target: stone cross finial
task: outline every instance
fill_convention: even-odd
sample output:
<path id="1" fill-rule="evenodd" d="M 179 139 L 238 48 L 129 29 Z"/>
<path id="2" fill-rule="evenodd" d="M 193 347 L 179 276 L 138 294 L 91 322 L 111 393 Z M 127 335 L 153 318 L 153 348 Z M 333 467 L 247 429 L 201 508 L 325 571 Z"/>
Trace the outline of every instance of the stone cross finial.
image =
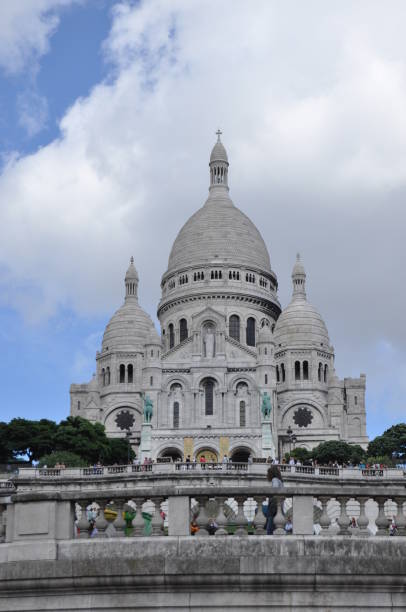
<path id="1" fill-rule="evenodd" d="M 216 134 L 218 137 L 218 142 L 220 142 L 220 137 L 222 134 L 221 130 L 219 128 L 216 133 Z"/>
<path id="2" fill-rule="evenodd" d="M 131 256 L 130 261 L 131 264 L 135 263 L 134 262 L 134 258 L 135 257 Z"/>
<path id="3" fill-rule="evenodd" d="M 298 252 L 296 256 L 298 263 L 300 260 L 300 253 Z"/>

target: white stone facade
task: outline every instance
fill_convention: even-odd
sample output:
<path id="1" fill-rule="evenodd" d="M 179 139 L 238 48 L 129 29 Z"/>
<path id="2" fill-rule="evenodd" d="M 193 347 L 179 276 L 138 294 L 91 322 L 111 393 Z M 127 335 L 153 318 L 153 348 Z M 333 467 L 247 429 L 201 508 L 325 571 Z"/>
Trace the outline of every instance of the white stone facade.
<path id="1" fill-rule="evenodd" d="M 271 267 L 268 250 L 259 232 L 246 215 L 236 208 L 229 197 L 227 154 L 219 137 L 210 157 L 210 187 L 208 200 L 185 224 L 175 240 L 161 284 L 162 295 L 157 311 L 162 333 L 160 338 L 151 319 L 138 304 L 138 276 L 132 259 L 125 278 L 125 301 L 106 327 L 101 350 L 96 356 L 97 373 L 89 384 L 71 385 L 71 414 L 102 422 L 109 436 L 131 435 L 135 447 L 139 445 L 143 418 L 143 398 L 148 395 L 153 404 L 151 451 L 152 458 L 164 456 L 180 457 L 205 455 L 206 460 L 221 460 L 225 454 L 235 459 L 264 456 L 264 432 L 271 430 L 274 453 L 280 456 L 292 447 L 292 435 L 296 436 L 295 444 L 310 449 L 322 441 L 340 439 L 363 445 L 367 444 L 365 408 L 365 377 L 338 379 L 334 370 L 334 353 L 325 324 L 315 308 L 307 302 L 305 287 L 306 274 L 298 256 L 292 273 L 293 287 L 292 301 L 282 313 L 277 296 L 277 278 Z M 264 418 L 260 409 L 265 392 L 271 397 L 271 418 Z"/>

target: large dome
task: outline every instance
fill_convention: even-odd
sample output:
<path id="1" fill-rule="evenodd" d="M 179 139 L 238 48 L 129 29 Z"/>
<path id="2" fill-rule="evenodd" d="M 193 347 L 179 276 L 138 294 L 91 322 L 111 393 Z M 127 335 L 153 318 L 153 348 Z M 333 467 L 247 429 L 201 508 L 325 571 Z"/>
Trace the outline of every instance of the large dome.
<path id="1" fill-rule="evenodd" d="M 263 239 L 257 228 L 246 215 L 234 206 L 226 191 L 222 190 L 221 192 L 211 194 L 205 205 L 194 214 L 185 224 L 180 231 L 173 245 L 168 262 L 168 272 L 187 266 L 203 264 L 209 262 L 229 262 L 233 264 L 242 264 L 270 272 L 271 268 L 269 254 Z"/>
<path id="2" fill-rule="evenodd" d="M 307 302 L 305 287 L 306 273 L 298 255 L 292 274 L 293 288 L 293 294 L 291 303 L 283 310 L 276 324 L 274 332 L 274 339 L 276 348 L 300 346 L 307 347 L 315 346 L 322 347 L 326 349 L 330 347 L 330 340 L 326 326 L 321 316 L 315 308 Z"/>

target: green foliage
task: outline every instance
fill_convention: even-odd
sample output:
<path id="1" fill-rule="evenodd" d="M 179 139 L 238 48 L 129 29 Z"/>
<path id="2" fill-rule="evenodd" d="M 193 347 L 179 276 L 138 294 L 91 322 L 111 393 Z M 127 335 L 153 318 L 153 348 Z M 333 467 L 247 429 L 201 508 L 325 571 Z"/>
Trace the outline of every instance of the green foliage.
<path id="1" fill-rule="evenodd" d="M 19 456 L 27 455 L 30 462 L 37 460 L 46 453 L 51 452 L 54 446 L 54 439 L 57 427 L 55 422 L 45 419 L 38 421 L 29 420 L 21 418 L 14 418 L 7 426 L 7 431 L 8 445 L 13 459 Z"/>
<path id="2" fill-rule="evenodd" d="M 84 467 L 88 464 L 82 457 L 74 453 L 67 451 L 55 451 L 42 457 L 39 462 L 39 466 L 42 467 L 46 466 L 52 469 L 57 464 L 62 464 L 66 467 Z"/>
<path id="3" fill-rule="evenodd" d="M 80 417 L 69 417 L 60 423 L 55 436 L 54 447 L 56 451 L 69 451 L 82 457 L 87 463 L 92 464 L 102 460 L 103 456 L 109 453 L 109 441 L 105 433 L 105 429 L 103 425 L 99 423 L 92 423 L 87 420 Z"/>
<path id="4" fill-rule="evenodd" d="M 80 417 L 69 417 L 58 424 L 46 419 L 36 421 L 19 418 L 12 419 L 9 424 L 0 422 L 0 463 L 7 463 L 13 461 L 22 456 L 27 456 L 30 463 L 40 460 L 42 464 L 53 465 L 58 462 L 67 465 L 76 466 L 77 458 L 80 458 L 80 465 L 87 465 L 96 463 L 100 461 L 105 464 L 126 463 L 129 457 L 132 461 L 134 454 L 126 439 L 110 439 L 106 435 L 104 426 L 100 423 L 92 423 Z M 68 453 L 66 460 L 62 457 L 61 453 Z"/>
<path id="5" fill-rule="evenodd" d="M 8 434 L 8 426 L 5 422 L 0 422 L 0 463 L 8 463 L 12 458 L 12 452 L 9 441 Z"/>
<path id="6" fill-rule="evenodd" d="M 406 458 L 406 423 L 401 423 L 391 427 L 380 436 L 377 437 L 369 443 L 368 450 L 368 456 L 382 456 L 393 457 L 403 462 Z"/>
<path id="7" fill-rule="evenodd" d="M 392 458 L 386 455 L 383 456 L 368 456 L 367 459 L 367 463 L 370 465 L 379 464 L 385 465 L 391 467 L 395 465 L 397 463 Z"/>
<path id="8" fill-rule="evenodd" d="M 327 464 L 330 462 L 338 462 L 339 464 L 348 463 L 358 463 L 365 458 L 365 453 L 359 445 L 351 445 L 343 441 L 327 441 L 319 445 L 311 451 L 312 456 L 321 464 Z"/>
<path id="9" fill-rule="evenodd" d="M 291 456 L 292 456 L 297 460 L 301 461 L 302 463 L 311 459 L 312 457 L 312 453 L 306 449 L 301 447 L 298 447 L 293 450 L 292 449 Z"/>
<path id="10" fill-rule="evenodd" d="M 103 452 L 101 460 L 105 465 L 122 464 L 127 464 L 128 460 L 133 461 L 135 454 L 130 445 L 127 439 L 123 438 L 109 438 L 108 441 L 109 445 L 107 450 Z"/>

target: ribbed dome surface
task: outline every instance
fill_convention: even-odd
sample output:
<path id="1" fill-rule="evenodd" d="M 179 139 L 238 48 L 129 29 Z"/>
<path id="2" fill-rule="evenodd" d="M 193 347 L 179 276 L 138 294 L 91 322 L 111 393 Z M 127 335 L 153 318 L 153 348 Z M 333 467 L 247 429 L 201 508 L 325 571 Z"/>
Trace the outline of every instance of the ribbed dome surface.
<path id="1" fill-rule="evenodd" d="M 210 262 L 222 261 L 256 267 L 266 271 L 270 271 L 270 259 L 264 240 L 255 226 L 245 214 L 235 207 L 228 196 L 223 192 L 219 197 L 211 196 L 203 207 L 192 216 L 181 229 L 173 245 L 169 258 L 168 271 L 172 271 L 185 266 L 192 266 Z"/>
<path id="2" fill-rule="evenodd" d="M 139 305 L 136 299 L 130 298 L 117 310 L 106 327 L 102 343 L 102 350 L 133 350 L 137 346 L 142 347 L 150 336 L 153 323 L 150 317 Z"/>
<path id="3" fill-rule="evenodd" d="M 330 342 L 326 326 L 322 318 L 315 308 L 304 299 L 294 299 L 282 312 L 275 326 L 274 337 L 276 348 L 280 345 L 285 346 L 319 346 L 323 345 L 326 348 L 330 346 Z"/>
<path id="4" fill-rule="evenodd" d="M 228 162 L 228 156 L 224 146 L 222 142 L 218 141 L 214 146 L 211 153 L 210 159 L 210 163 L 217 161 L 221 161 Z"/>

